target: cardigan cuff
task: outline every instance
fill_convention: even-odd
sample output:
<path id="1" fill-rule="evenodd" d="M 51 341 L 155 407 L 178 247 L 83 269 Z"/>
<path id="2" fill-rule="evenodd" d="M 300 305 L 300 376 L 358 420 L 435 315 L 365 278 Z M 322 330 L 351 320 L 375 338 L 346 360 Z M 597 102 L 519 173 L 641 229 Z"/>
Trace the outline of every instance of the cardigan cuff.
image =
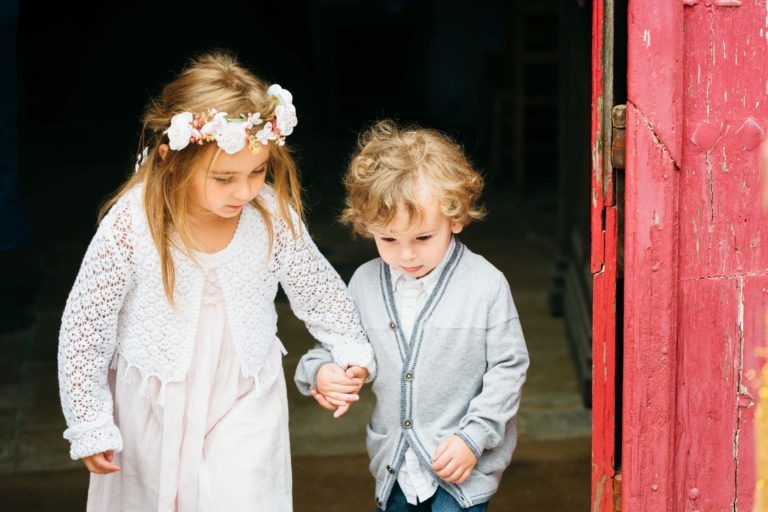
<path id="1" fill-rule="evenodd" d="M 119 452 L 123 450 L 123 440 L 118 428 L 110 418 L 108 423 L 88 430 L 83 429 L 88 426 L 75 427 L 68 429 L 64 432 L 64 438 L 70 441 L 70 457 L 75 460 L 112 450 Z"/>
<path id="2" fill-rule="evenodd" d="M 483 426 L 476 422 L 471 422 L 455 434 L 462 439 L 472 451 L 478 459 L 480 458 L 488 440 L 488 434 Z"/>
<path id="3" fill-rule="evenodd" d="M 373 381 L 376 376 L 376 366 L 374 354 L 370 344 L 366 342 L 364 343 L 347 343 L 330 346 L 334 361 L 340 366 L 345 369 L 351 366 L 359 366 L 368 369 L 368 376 L 365 381 L 367 383 Z"/>

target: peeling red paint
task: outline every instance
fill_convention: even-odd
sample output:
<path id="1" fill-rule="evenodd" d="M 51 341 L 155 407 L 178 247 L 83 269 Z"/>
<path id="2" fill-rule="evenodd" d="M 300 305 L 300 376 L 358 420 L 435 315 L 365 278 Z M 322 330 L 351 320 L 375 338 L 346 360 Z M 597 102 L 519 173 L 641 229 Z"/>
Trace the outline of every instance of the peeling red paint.
<path id="1" fill-rule="evenodd" d="M 768 84 L 761 70 L 768 69 L 768 13 L 765 0 L 747 3 L 730 0 L 669 2 L 652 0 L 629 2 L 626 217 L 625 234 L 625 292 L 622 505 L 623 511 L 750 511 L 755 483 L 753 426 L 756 392 L 755 377 L 764 360 L 768 302 L 768 252 L 761 249 L 768 225 L 761 207 L 756 149 L 764 138 L 768 116 Z"/>

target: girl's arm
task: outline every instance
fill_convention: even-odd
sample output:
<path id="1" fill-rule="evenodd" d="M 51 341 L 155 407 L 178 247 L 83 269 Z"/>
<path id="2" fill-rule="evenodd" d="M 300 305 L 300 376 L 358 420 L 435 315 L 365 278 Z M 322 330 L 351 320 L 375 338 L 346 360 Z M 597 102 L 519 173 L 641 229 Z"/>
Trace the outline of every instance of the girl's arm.
<path id="1" fill-rule="evenodd" d="M 62 407 L 68 427 L 63 436 L 71 442 L 70 454 L 73 460 L 113 450 L 122 450 L 122 438 L 114 422 L 112 397 L 107 380 L 108 367 L 115 351 L 118 314 L 132 281 L 131 218 L 126 205 L 117 203 L 103 220 L 89 246 L 74 285 L 69 295 L 64 312 L 59 336 L 58 373 Z"/>
<path id="2" fill-rule="evenodd" d="M 360 366 L 368 370 L 370 380 L 375 376 L 375 362 L 372 349 L 362 329 L 357 312 L 342 280 L 318 249 L 310 237 L 304 225 L 299 222 L 292 210 L 294 224 L 299 231 L 294 238 L 287 225 L 280 219 L 275 222 L 274 257 L 274 270 L 289 300 L 294 314 L 306 324 L 309 331 L 330 353 L 334 362 L 343 368 L 351 366 Z"/>
<path id="3" fill-rule="evenodd" d="M 516 416 L 519 406 L 522 388 L 529 363 L 529 358 L 521 327 L 508 284 L 503 275 L 499 271 L 499 283 L 489 308 L 486 332 L 486 360 L 487 368 L 483 378 L 482 391 L 469 402 L 467 413 L 460 421 L 457 433 L 479 459 L 484 450 L 498 446 L 503 440 L 507 423 Z"/>

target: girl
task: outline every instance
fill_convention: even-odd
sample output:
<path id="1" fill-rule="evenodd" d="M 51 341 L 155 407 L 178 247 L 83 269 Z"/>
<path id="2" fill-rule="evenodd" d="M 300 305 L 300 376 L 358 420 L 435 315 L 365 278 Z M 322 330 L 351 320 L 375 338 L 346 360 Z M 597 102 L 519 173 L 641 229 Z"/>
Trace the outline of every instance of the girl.
<path id="1" fill-rule="evenodd" d="M 304 228 L 296 167 L 284 142 L 297 123 L 291 93 L 277 85 L 267 86 L 228 55 L 213 53 L 196 59 L 147 106 L 143 128 L 150 141 L 133 175 L 103 208 L 100 225 L 87 251 L 64 312 L 59 341 L 59 383 L 72 459 L 82 459 L 91 473 L 88 510 L 233 510 L 288 511 L 292 509 L 287 400 L 274 303 L 278 282 L 283 286 L 294 312 L 331 353 L 340 370 L 318 374 L 318 389 L 327 388 L 339 403 L 353 399 L 373 366 L 373 356 L 343 283 L 310 239 Z"/>

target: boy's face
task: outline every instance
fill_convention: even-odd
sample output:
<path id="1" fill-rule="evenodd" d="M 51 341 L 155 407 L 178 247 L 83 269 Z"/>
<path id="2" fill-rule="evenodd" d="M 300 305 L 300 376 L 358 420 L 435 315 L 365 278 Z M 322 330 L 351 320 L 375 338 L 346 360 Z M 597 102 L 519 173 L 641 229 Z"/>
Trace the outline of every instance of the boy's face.
<path id="1" fill-rule="evenodd" d="M 407 213 L 400 208 L 392 222 L 384 228 L 371 230 L 380 256 L 387 264 L 398 269 L 409 277 L 420 278 L 426 276 L 440 264 L 450 243 L 452 234 L 460 232 L 463 226 L 454 222 L 441 212 L 438 198 L 430 190 L 420 194 L 420 203 L 424 210 L 424 215 L 420 222 L 412 222 Z"/>
<path id="2" fill-rule="evenodd" d="M 217 218 L 233 218 L 238 217 L 244 206 L 258 195 L 265 182 L 266 169 L 270 153 L 266 148 L 254 153 L 248 146 L 232 156 L 220 150 L 209 170 L 203 165 L 198 166 L 192 177 L 190 193 L 193 206 L 197 215 L 202 217 Z"/>

